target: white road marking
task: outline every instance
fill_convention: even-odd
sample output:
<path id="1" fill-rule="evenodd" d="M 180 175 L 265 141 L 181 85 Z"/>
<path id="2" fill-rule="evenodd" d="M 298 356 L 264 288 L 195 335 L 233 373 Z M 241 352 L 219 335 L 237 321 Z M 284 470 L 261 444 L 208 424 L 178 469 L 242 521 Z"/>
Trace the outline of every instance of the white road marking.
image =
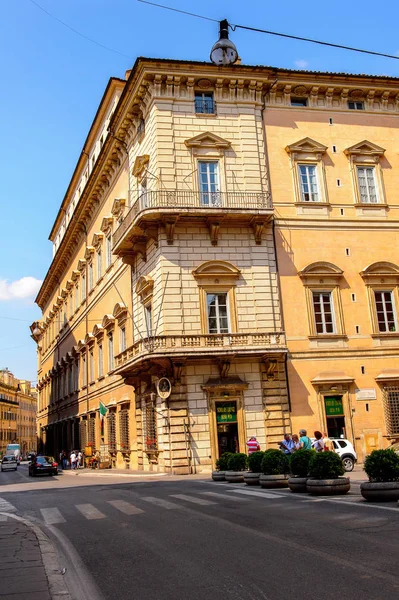
<path id="1" fill-rule="evenodd" d="M 81 504 L 79 505 L 75 505 L 78 511 L 89 520 L 106 518 L 104 517 L 106 516 L 102 513 L 96 508 L 91 504 Z"/>
<path id="2" fill-rule="evenodd" d="M 242 501 L 246 500 L 244 498 L 231 496 L 230 494 L 225 494 L 214 492 L 198 492 L 204 495 L 208 495 L 214 497 L 232 500 L 237 501 Z"/>
<path id="3" fill-rule="evenodd" d="M 51 525 L 60 523 L 64 523 L 66 522 L 64 518 L 60 512 L 58 508 L 55 507 L 51 508 L 40 509 L 40 511 L 44 520 L 47 525 Z"/>
<path id="4" fill-rule="evenodd" d="M 106 501 L 110 504 L 115 508 L 123 513 L 127 515 L 139 514 L 145 512 L 132 504 L 123 500 L 112 500 L 110 501 Z"/>
<path id="5" fill-rule="evenodd" d="M 254 496 L 259 497 L 272 499 L 273 498 L 280 498 L 285 497 L 280 494 L 271 493 L 256 491 L 248 490 L 232 489 L 231 492 L 233 493 L 237 493 L 250 496 Z"/>
<path id="6" fill-rule="evenodd" d="M 0 498 L 0 512 L 16 512 L 17 510 L 18 509 L 6 500 L 4 498 Z"/>
<path id="7" fill-rule="evenodd" d="M 163 499 L 155 497 L 141 497 L 142 500 L 153 504 L 169 510 L 174 509 L 181 508 L 181 506 Z"/>
<path id="8" fill-rule="evenodd" d="M 194 496 L 191 496 L 183 494 L 176 494 L 174 495 L 170 495 L 170 497 L 176 498 L 182 500 L 192 503 L 202 505 L 213 505 L 216 503 L 202 498 L 198 498 Z"/>

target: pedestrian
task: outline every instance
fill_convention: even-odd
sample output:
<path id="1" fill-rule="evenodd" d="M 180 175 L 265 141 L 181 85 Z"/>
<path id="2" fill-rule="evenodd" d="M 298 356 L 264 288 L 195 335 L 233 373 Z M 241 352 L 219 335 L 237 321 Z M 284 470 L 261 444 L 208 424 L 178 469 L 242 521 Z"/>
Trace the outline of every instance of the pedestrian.
<path id="1" fill-rule="evenodd" d="M 307 432 L 304 428 L 299 431 L 300 440 L 299 438 L 301 450 L 302 449 L 312 449 L 312 443 L 311 439 L 307 436 Z"/>
<path id="2" fill-rule="evenodd" d="M 248 448 L 248 454 L 250 455 L 254 453 L 255 452 L 260 450 L 260 445 L 257 440 L 255 436 L 251 436 L 246 444 Z"/>
<path id="3" fill-rule="evenodd" d="M 81 451 L 79 450 L 77 457 L 77 463 L 78 469 L 82 466 L 84 465 L 82 463 L 83 459 L 83 455 Z"/>
<path id="4" fill-rule="evenodd" d="M 324 433 L 323 436 L 324 447 L 324 451 L 335 451 L 334 446 L 332 441 L 329 437 L 327 433 Z"/>
<path id="5" fill-rule="evenodd" d="M 66 470 L 67 468 L 67 463 L 68 463 L 67 459 L 67 455 L 65 450 L 63 450 L 62 453 L 62 466 L 63 470 Z"/>
<path id="6" fill-rule="evenodd" d="M 63 451 L 60 451 L 59 456 L 59 464 L 61 467 L 62 469 L 63 467 L 63 462 L 62 464 L 63 455 Z"/>
<path id="7" fill-rule="evenodd" d="M 75 470 L 76 466 L 77 456 L 75 451 L 73 450 L 70 456 L 71 469 L 74 470 Z"/>
<path id="8" fill-rule="evenodd" d="M 283 451 L 286 454 L 291 454 L 294 450 L 294 442 L 292 441 L 291 434 L 286 433 L 285 435 L 284 433 L 284 438 L 279 444 L 279 449 Z"/>
<path id="9" fill-rule="evenodd" d="M 319 431 L 315 431 L 314 433 L 314 437 L 316 438 L 312 445 L 316 452 L 323 452 L 324 450 L 324 445 L 323 436 L 321 432 Z"/>
<path id="10" fill-rule="evenodd" d="M 292 441 L 294 445 L 293 451 L 296 451 L 300 449 L 301 447 L 298 435 L 297 434 L 293 434 L 292 437 Z"/>

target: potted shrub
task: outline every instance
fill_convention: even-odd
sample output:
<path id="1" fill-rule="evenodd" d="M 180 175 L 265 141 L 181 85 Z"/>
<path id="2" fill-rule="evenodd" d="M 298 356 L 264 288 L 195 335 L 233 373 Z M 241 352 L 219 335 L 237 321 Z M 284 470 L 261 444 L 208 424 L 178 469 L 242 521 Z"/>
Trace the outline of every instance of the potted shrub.
<path id="1" fill-rule="evenodd" d="M 374 450 L 366 457 L 364 465 L 364 470 L 369 478 L 368 482 L 361 483 L 360 489 L 362 495 L 366 500 L 373 501 L 394 501 L 399 500 L 399 457 L 393 449 L 386 449 L 384 450 Z"/>
<path id="2" fill-rule="evenodd" d="M 216 462 L 216 471 L 212 471 L 212 477 L 213 481 L 225 481 L 225 472 L 227 469 L 228 458 L 233 454 L 225 451 Z"/>
<path id="3" fill-rule="evenodd" d="M 244 482 L 248 485 L 259 485 L 259 479 L 261 472 L 261 465 L 264 454 L 264 451 L 256 451 L 248 456 L 248 463 L 249 471 L 244 473 Z"/>
<path id="4" fill-rule="evenodd" d="M 259 478 L 259 482 L 262 488 L 276 488 L 287 487 L 288 485 L 289 460 L 288 456 L 281 451 L 276 449 L 270 449 L 265 452 L 261 464 L 262 473 Z"/>
<path id="5" fill-rule="evenodd" d="M 227 470 L 225 473 L 225 480 L 231 483 L 239 483 L 244 482 L 244 472 L 247 468 L 247 455 L 243 453 L 234 453 L 229 456 L 227 464 Z"/>
<path id="6" fill-rule="evenodd" d="M 341 458 L 335 453 L 331 451 L 327 452 L 314 452 L 309 463 L 309 477 L 307 481 L 307 491 L 312 494 L 317 495 L 327 495 L 346 494 L 350 489 L 350 479 L 342 476 L 345 472 Z"/>
<path id="7" fill-rule="evenodd" d="M 300 449 L 292 454 L 290 457 L 290 468 L 291 476 L 288 480 L 288 486 L 292 492 L 307 492 L 306 482 L 307 482 L 309 470 L 309 463 L 314 453 L 314 450 L 304 449 Z"/>

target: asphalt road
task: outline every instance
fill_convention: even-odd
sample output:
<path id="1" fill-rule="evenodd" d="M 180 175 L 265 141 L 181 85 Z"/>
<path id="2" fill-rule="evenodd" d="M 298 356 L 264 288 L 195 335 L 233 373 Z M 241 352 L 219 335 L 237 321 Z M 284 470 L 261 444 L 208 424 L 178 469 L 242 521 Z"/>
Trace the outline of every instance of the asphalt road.
<path id="1" fill-rule="evenodd" d="M 81 473 L 76 478 L 69 474 L 56 478 L 34 478 L 34 490 L 27 476 L 26 466 L 21 466 L 17 473 L 0 473 L 0 511 L 11 511 L 49 526 L 52 531 L 60 532 L 73 546 L 101 592 L 93 600 L 173 600 L 285 600 L 292 596 L 295 600 L 332 599 L 380 600 L 399 596 L 399 507 L 392 503 L 371 507 L 361 500 L 355 484 L 353 495 L 330 500 L 292 494 L 288 491 L 270 491 L 207 481 L 164 478 L 152 481 L 136 481 L 88 477 Z"/>

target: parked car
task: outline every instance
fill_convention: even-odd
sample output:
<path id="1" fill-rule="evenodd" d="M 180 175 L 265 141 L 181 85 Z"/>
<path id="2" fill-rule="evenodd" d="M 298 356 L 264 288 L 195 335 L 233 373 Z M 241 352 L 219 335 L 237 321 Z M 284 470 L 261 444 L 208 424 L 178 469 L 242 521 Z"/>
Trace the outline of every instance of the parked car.
<path id="1" fill-rule="evenodd" d="M 15 470 L 16 472 L 18 464 L 16 456 L 13 454 L 9 455 L 4 455 L 1 461 L 1 472 L 2 472 L 6 470 Z"/>
<path id="2" fill-rule="evenodd" d="M 344 467 L 345 471 L 348 472 L 352 471 L 357 460 L 357 455 L 355 450 L 352 444 L 349 440 L 341 438 L 331 438 L 333 443 L 335 452 L 339 455 L 342 460 Z"/>
<path id="3" fill-rule="evenodd" d="M 30 476 L 34 476 L 39 474 L 58 475 L 58 464 L 53 457 L 49 456 L 37 456 L 29 465 L 28 471 Z"/>

